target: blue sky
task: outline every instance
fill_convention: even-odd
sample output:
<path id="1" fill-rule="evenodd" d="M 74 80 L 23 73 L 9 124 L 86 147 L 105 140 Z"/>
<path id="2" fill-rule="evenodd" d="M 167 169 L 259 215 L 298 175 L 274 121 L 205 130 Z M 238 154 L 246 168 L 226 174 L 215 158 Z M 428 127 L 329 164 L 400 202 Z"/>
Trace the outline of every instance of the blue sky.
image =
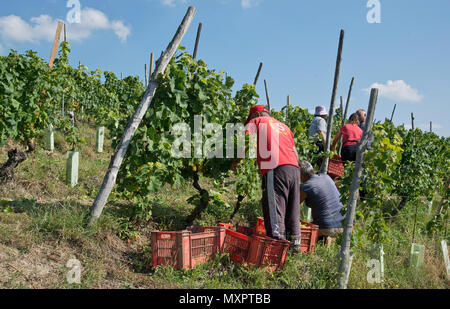
<path id="1" fill-rule="evenodd" d="M 98 68 L 128 75 L 142 75 L 151 51 L 158 55 L 167 45 L 190 4 L 198 9 L 195 19 L 182 43 L 192 53 L 198 22 L 204 23 L 198 57 L 204 59 L 211 68 L 225 71 L 236 80 L 236 90 L 244 83 L 253 81 L 260 61 L 264 63 L 257 90 L 261 97 L 261 103 L 265 104 L 264 79 L 268 82 L 272 107 L 279 109 L 286 104 L 287 95 L 291 95 L 291 103 L 311 110 L 317 105 L 330 105 L 340 28 L 346 30 L 337 104 L 341 95 L 346 98 L 352 75 L 355 79 L 350 111 L 367 107 L 370 87 L 377 86 L 381 89 L 375 119 L 389 118 L 395 103 L 397 107 L 394 123 L 410 125 L 410 113 L 414 113 L 416 127 L 429 130 L 429 122 L 433 121 L 434 132 L 449 137 L 450 71 L 450 0 L 421 1 L 417 0 L 381 0 L 381 23 L 369 23 L 366 16 L 371 9 L 367 7 L 368 0 L 136 0 L 125 1 L 109 0 L 102 1 L 80 0 L 82 12 L 81 24 L 68 25 L 68 38 L 72 46 L 71 62 L 74 66 L 80 61 L 91 69 Z M 16 0 L 11 2 L 3 1 L 0 13 L 0 55 L 5 55 L 11 47 L 22 52 L 28 49 L 36 50 L 45 59 L 49 58 L 57 19 L 65 20 L 70 8 L 66 8 L 67 0 Z"/>

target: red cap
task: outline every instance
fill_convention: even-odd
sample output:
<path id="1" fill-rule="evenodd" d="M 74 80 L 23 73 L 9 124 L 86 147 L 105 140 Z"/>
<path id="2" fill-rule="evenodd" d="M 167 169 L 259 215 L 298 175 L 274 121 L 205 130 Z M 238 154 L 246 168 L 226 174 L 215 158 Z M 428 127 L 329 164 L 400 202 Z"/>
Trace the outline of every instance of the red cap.
<path id="1" fill-rule="evenodd" d="M 265 107 L 264 105 L 256 105 L 252 107 L 251 107 L 248 118 L 244 124 L 245 126 L 249 123 L 250 119 L 250 116 L 255 113 L 264 111 L 268 113 L 270 113 Z"/>

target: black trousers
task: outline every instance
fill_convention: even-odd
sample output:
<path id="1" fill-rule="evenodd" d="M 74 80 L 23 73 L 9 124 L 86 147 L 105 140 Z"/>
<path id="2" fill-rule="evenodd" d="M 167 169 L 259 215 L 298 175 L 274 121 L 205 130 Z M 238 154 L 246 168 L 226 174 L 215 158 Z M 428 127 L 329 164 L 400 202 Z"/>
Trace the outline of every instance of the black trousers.
<path id="1" fill-rule="evenodd" d="M 294 241 L 294 244 L 299 245 L 301 237 L 300 222 L 300 169 L 292 165 L 282 165 L 270 171 L 263 176 L 262 183 L 263 194 L 262 201 L 263 212 L 265 221 L 265 228 L 269 237 L 280 240 L 287 240 Z"/>
<path id="2" fill-rule="evenodd" d="M 355 162 L 356 160 L 357 144 L 353 145 L 344 146 L 342 149 L 341 155 L 343 163 L 345 164 L 349 161 Z"/>

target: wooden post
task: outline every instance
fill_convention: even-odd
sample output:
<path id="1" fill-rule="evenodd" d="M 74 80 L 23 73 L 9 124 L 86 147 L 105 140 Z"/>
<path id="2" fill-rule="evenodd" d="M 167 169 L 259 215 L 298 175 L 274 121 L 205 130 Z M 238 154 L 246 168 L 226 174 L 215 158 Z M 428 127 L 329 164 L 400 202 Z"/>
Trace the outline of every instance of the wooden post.
<path id="1" fill-rule="evenodd" d="M 289 116 L 290 100 L 290 95 L 288 95 L 287 98 L 286 113 L 286 117 L 285 115 L 286 119 L 285 118 L 286 125 L 290 126 L 289 125 Z"/>
<path id="2" fill-rule="evenodd" d="M 123 73 L 121 73 L 121 81 L 123 78 Z"/>
<path id="3" fill-rule="evenodd" d="M 145 64 L 145 75 L 144 73 L 145 79 L 145 87 L 149 86 L 148 85 L 148 79 L 147 75 L 148 77 L 147 72 L 147 64 Z"/>
<path id="4" fill-rule="evenodd" d="M 345 288 L 346 284 L 345 279 L 348 275 L 349 271 L 350 249 L 351 238 L 355 216 L 355 212 L 357 201 L 359 195 L 360 181 L 362 174 L 362 167 L 369 138 L 372 130 L 373 122 L 378 95 L 378 89 L 374 88 L 371 91 L 370 101 L 368 109 L 367 122 L 368 123 L 366 129 L 363 134 L 360 144 L 358 144 L 355 166 L 353 174 L 352 183 L 350 189 L 350 195 L 348 200 L 347 213 L 345 219 L 344 228 L 341 251 L 340 250 L 341 260 L 339 271 L 341 278 L 339 284 L 341 288 Z"/>
<path id="5" fill-rule="evenodd" d="M 66 25 L 64 22 L 64 42 L 67 42 L 67 34 L 66 29 Z"/>
<path id="6" fill-rule="evenodd" d="M 413 113 L 411 113 L 411 118 L 412 130 L 414 131 L 415 130 L 414 121 L 415 119 Z"/>
<path id="7" fill-rule="evenodd" d="M 343 118 L 342 126 L 345 125 L 346 117 L 347 119 L 349 105 L 351 97 L 353 87 L 354 83 L 355 77 L 352 77 L 351 84 L 350 84 L 347 98 L 346 103 L 345 110 Z M 341 140 L 339 151 L 339 155 L 341 155 L 342 147 L 343 146 L 342 139 Z"/>
<path id="8" fill-rule="evenodd" d="M 355 78 L 353 76 L 351 82 L 351 83 L 349 87 L 348 95 L 347 97 L 345 110 L 344 114 L 344 118 L 343 125 L 345 125 L 345 121 L 347 117 L 348 113 L 348 110 L 351 97 L 353 87 Z"/>
<path id="9" fill-rule="evenodd" d="M 62 97 L 62 108 L 61 113 L 63 118 L 65 114 L 64 107 L 65 109 L 65 96 L 63 92 Z"/>
<path id="10" fill-rule="evenodd" d="M 194 52 L 193 54 L 193 58 L 196 59 L 197 57 L 198 48 L 201 35 L 202 29 L 202 23 L 199 23 L 195 44 Z"/>
<path id="11" fill-rule="evenodd" d="M 336 67 L 331 102 L 329 111 L 329 115 L 327 129 L 327 135 L 325 149 L 326 154 L 330 151 L 333 120 L 335 101 L 337 91 L 340 72 L 340 68 L 342 59 L 342 54 L 344 39 L 344 34 L 345 34 L 344 30 L 341 30 L 340 35 L 339 43 L 338 52 L 336 63 Z M 322 173 L 326 173 L 328 169 L 329 158 L 326 157 L 322 165 L 320 172 Z"/>
<path id="12" fill-rule="evenodd" d="M 117 175 L 129 145 L 133 137 L 153 99 L 158 85 L 156 81 L 156 76 L 163 73 L 172 58 L 191 23 L 196 11 L 194 7 L 190 6 L 183 20 L 171 42 L 163 53 L 157 64 L 149 85 L 146 90 L 142 100 L 133 116 L 130 120 L 127 126 L 112 158 L 100 190 L 91 208 L 91 218 L 89 224 L 90 226 L 99 218 L 116 181 Z"/>
<path id="13" fill-rule="evenodd" d="M 432 121 L 430 121 L 430 133 L 432 133 L 433 132 Z"/>
<path id="14" fill-rule="evenodd" d="M 394 121 L 393 120 L 393 118 L 396 108 L 396 104 L 395 104 L 391 115 L 390 122 Z"/>
<path id="15" fill-rule="evenodd" d="M 410 242 L 414 243 L 415 237 L 415 233 L 417 220 L 418 204 L 419 203 L 416 203 L 415 212 L 414 221 L 413 230 L 412 241 Z"/>
<path id="16" fill-rule="evenodd" d="M 151 77 L 153 73 L 154 59 L 154 55 L 155 54 L 151 53 L 150 60 L 150 65 L 149 78 L 149 82 L 151 81 Z"/>
<path id="17" fill-rule="evenodd" d="M 264 79 L 265 86 L 265 90 L 267 103 L 269 112 L 271 111 L 270 100 L 269 96 L 268 91 L 267 81 L 265 80 Z"/>
<path id="18" fill-rule="evenodd" d="M 450 263 L 449 259 L 448 248 L 446 240 L 442 240 L 441 243 L 441 249 L 443 254 L 444 264 L 444 265 L 446 269 L 447 279 L 449 279 L 450 281 Z"/>
<path id="19" fill-rule="evenodd" d="M 66 184 L 72 186 L 70 187 L 74 187 L 77 185 L 78 181 L 78 176 L 79 156 L 79 152 L 73 151 L 69 151 L 67 156 L 66 175 Z"/>
<path id="20" fill-rule="evenodd" d="M 340 96 L 340 101 L 341 119 L 341 128 L 344 124 L 345 125 L 344 111 L 343 102 L 343 98 L 344 97 Z M 341 151 L 343 144 L 343 137 L 341 137 L 338 144 L 338 154 L 341 155 Z"/>
<path id="21" fill-rule="evenodd" d="M 56 32 L 52 49 L 49 64 L 49 65 L 52 69 L 53 66 L 57 51 L 59 44 L 59 42 L 63 25 L 63 23 L 62 21 L 58 21 L 58 24 Z"/>
<path id="22" fill-rule="evenodd" d="M 255 88 L 257 84 L 257 82 L 258 81 L 263 65 L 263 63 L 261 62 L 258 69 L 257 74 L 255 78 L 254 82 Z"/>

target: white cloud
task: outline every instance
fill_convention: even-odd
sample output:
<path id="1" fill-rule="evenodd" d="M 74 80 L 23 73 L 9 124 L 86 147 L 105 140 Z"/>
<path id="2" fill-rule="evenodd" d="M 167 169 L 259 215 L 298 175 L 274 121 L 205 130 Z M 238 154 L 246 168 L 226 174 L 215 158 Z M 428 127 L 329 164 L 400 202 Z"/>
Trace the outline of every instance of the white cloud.
<path id="1" fill-rule="evenodd" d="M 166 6 L 175 7 L 175 0 L 162 0 L 162 2 L 161 3 Z"/>
<path id="2" fill-rule="evenodd" d="M 171 7 L 175 7 L 177 2 L 179 2 L 183 4 L 188 2 L 188 0 L 161 0 L 161 4 L 167 6 Z"/>
<path id="3" fill-rule="evenodd" d="M 0 17 L 0 36 L 4 41 L 25 42 L 35 43 L 43 40 L 53 42 L 58 20 L 48 15 L 41 15 L 30 19 L 30 23 L 13 14 L 8 16 Z M 81 12 L 81 23 L 67 23 L 67 36 L 68 40 L 80 41 L 91 36 L 93 32 L 98 30 L 113 31 L 122 42 L 126 41 L 131 32 L 130 27 L 126 26 L 123 21 L 117 20 L 110 21 L 108 17 L 102 12 L 98 10 L 90 8 L 83 8 Z"/>
<path id="4" fill-rule="evenodd" d="M 243 9 L 247 9 L 258 6 L 261 2 L 263 0 L 241 0 L 241 5 Z"/>
<path id="5" fill-rule="evenodd" d="M 402 80 L 395 80 L 397 81 L 388 80 L 386 84 L 374 83 L 367 89 L 363 89 L 369 93 L 371 88 L 379 88 L 379 95 L 398 102 L 406 101 L 407 102 L 418 102 L 422 100 L 423 96 L 419 94 L 418 90 L 413 88 Z"/>
<path id="6" fill-rule="evenodd" d="M 114 32 L 119 38 L 122 42 L 126 42 L 127 38 L 131 33 L 131 29 L 128 27 L 124 25 L 122 21 L 113 21 L 111 25 Z"/>

